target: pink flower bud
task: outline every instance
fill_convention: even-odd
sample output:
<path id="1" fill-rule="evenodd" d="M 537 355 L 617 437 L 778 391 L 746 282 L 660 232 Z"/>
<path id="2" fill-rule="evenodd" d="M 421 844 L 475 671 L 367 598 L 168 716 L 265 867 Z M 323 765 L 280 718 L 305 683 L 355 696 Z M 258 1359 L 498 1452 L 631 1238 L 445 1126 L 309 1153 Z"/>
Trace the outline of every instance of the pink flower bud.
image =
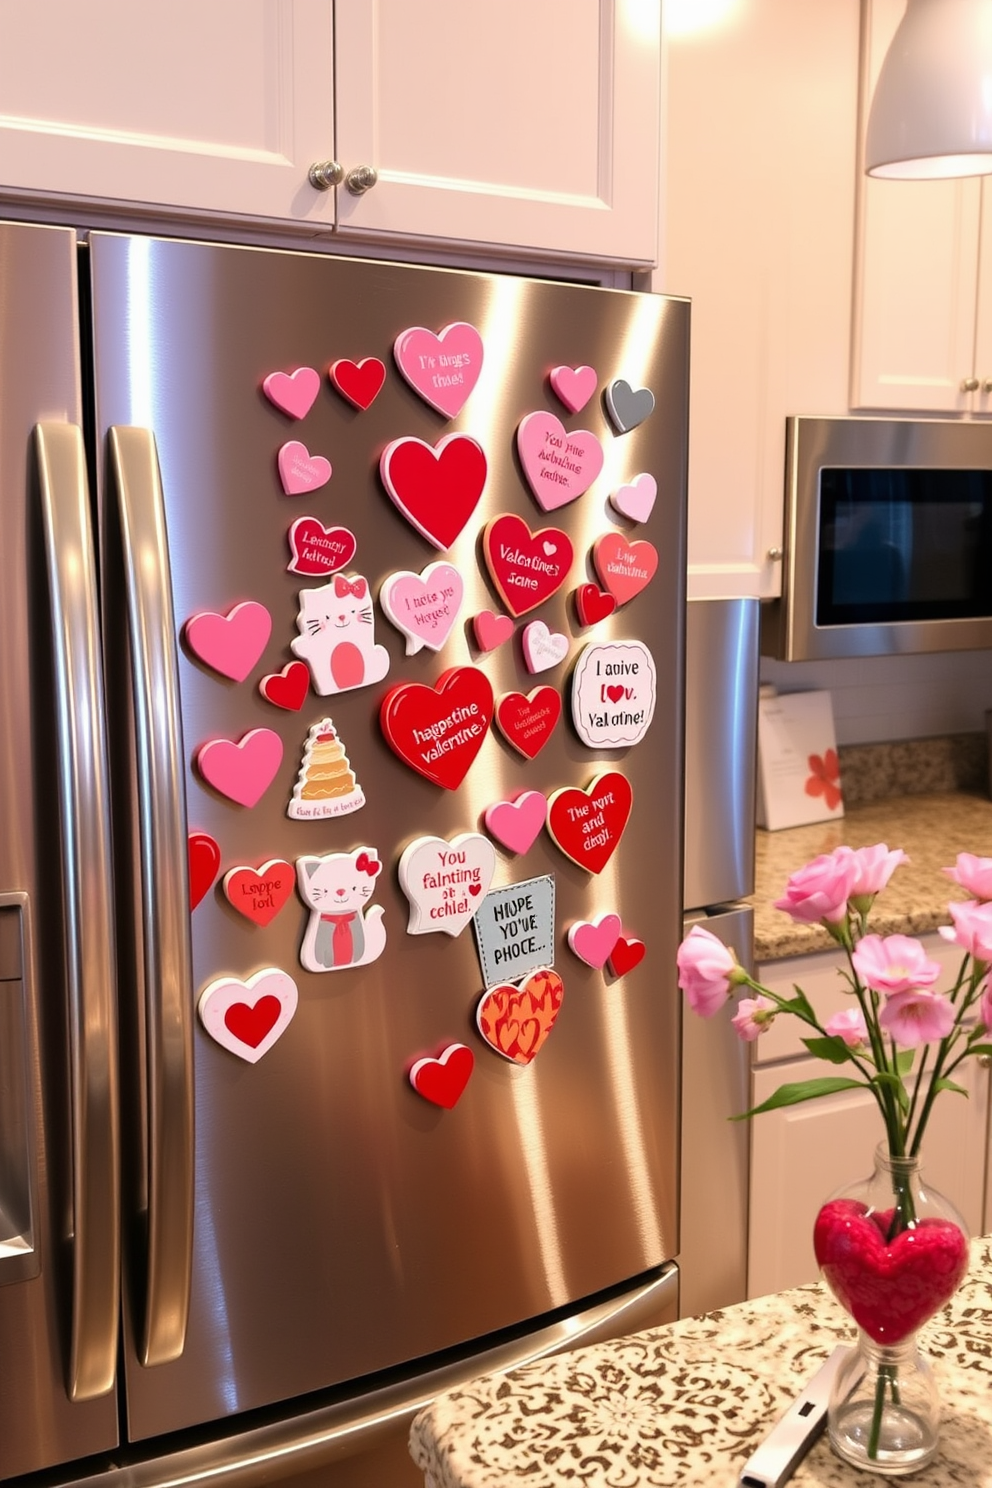
<path id="1" fill-rule="evenodd" d="M 906 854 L 900 849 L 890 851 L 885 843 L 855 850 L 854 855 L 858 870 L 857 877 L 851 890 L 851 897 L 873 896 L 885 888 L 896 868 L 909 860 Z"/>
<path id="2" fill-rule="evenodd" d="M 712 933 L 696 924 L 680 945 L 677 956 L 679 974 L 678 983 L 694 1012 L 704 1017 L 714 1016 L 730 996 L 731 979 L 740 969 L 731 951 Z"/>
<path id="3" fill-rule="evenodd" d="M 847 903 L 860 871 L 854 853 L 849 847 L 841 846 L 829 854 L 818 857 L 793 874 L 788 881 L 783 898 L 775 902 L 775 907 L 790 915 L 793 919 L 805 923 L 827 922 L 828 926 L 843 920 L 847 913 Z"/>
<path id="4" fill-rule="evenodd" d="M 752 999 L 742 999 L 739 1004 L 738 1011 L 731 1021 L 741 1039 L 748 1042 L 753 1041 L 769 1028 L 776 1014 L 776 1003 L 765 997 L 760 995 Z"/>
<path id="5" fill-rule="evenodd" d="M 950 903 L 948 907 L 955 927 L 940 926 L 939 932 L 943 938 L 958 945 L 978 961 L 985 963 L 992 962 L 992 903 L 978 903 L 970 901 Z"/>
<path id="6" fill-rule="evenodd" d="M 867 1042 L 868 1034 L 864 1018 L 860 1009 L 855 1007 L 843 1011 L 832 1016 L 825 1025 L 825 1031 L 828 1036 L 839 1037 L 851 1049 Z"/>
<path id="7" fill-rule="evenodd" d="M 967 853 L 958 853 L 955 867 L 942 869 L 945 874 L 960 885 L 978 901 L 992 901 L 992 858 L 980 857 Z"/>

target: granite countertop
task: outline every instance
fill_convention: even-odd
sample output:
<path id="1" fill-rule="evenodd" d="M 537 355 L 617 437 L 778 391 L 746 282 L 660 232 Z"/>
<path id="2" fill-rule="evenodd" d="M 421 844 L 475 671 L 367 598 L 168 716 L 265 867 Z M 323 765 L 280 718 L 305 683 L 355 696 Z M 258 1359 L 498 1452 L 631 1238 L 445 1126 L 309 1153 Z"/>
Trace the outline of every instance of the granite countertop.
<path id="1" fill-rule="evenodd" d="M 911 861 L 897 870 L 872 912 L 872 926 L 880 934 L 920 934 L 950 922 L 946 906 L 951 899 L 968 896 L 940 871 L 953 864 L 959 851 L 968 851 L 981 856 L 992 856 L 992 801 L 986 796 L 963 791 L 890 797 L 849 808 L 845 816 L 835 821 L 772 832 L 757 830 L 755 892 L 749 901 L 755 909 L 755 955 L 757 963 L 833 948 L 835 943 L 821 926 L 797 924 L 772 905 L 782 895 L 788 876 L 810 860 L 844 843 L 855 848 L 883 842 L 890 848 L 903 847 Z"/>
<path id="2" fill-rule="evenodd" d="M 570 1352 L 503 1375 L 484 1378 L 441 1397 L 413 1420 L 409 1450 L 430 1488 L 639 1488 L 732 1488 L 744 1463 L 795 1398 L 800 1381 L 809 1377 L 839 1342 L 853 1341 L 853 1324 L 819 1282 L 612 1342 Z M 934 1364 L 944 1407 L 938 1456 L 920 1479 L 935 1488 L 992 1488 L 992 1242 L 973 1241 L 970 1273 L 951 1302 L 922 1331 L 920 1340 Z M 796 1470 L 794 1484 L 831 1488 L 880 1482 L 836 1459 L 824 1434 Z"/>

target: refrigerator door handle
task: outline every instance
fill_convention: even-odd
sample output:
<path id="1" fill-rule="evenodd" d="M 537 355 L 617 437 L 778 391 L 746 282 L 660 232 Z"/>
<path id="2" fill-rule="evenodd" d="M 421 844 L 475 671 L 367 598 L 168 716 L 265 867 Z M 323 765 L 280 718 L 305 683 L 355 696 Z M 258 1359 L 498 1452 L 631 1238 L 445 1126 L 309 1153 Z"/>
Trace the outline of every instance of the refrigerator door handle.
<path id="1" fill-rule="evenodd" d="M 138 998 L 144 997 L 146 1035 L 148 1160 L 147 1269 L 145 1315 L 139 1345 L 140 1362 L 149 1366 L 170 1362 L 182 1355 L 188 1322 L 192 1265 L 194 1185 L 193 1005 L 184 760 L 171 580 L 160 469 L 154 435 L 143 428 L 114 427 L 109 430 L 109 461 L 117 498 L 123 560 L 135 738 L 138 834 L 138 898 L 141 904 L 143 957 L 136 969 Z"/>
<path id="2" fill-rule="evenodd" d="M 82 430 L 70 423 L 36 424 L 33 441 L 40 495 L 51 623 L 59 778 L 59 800 L 70 1077 L 72 1221 L 72 1282 L 71 1327 L 66 1388 L 71 1401 L 81 1401 L 105 1395 L 115 1384 L 120 1292 L 120 1156 L 118 1054 L 115 1001 L 116 981 L 108 764 L 95 557 Z"/>

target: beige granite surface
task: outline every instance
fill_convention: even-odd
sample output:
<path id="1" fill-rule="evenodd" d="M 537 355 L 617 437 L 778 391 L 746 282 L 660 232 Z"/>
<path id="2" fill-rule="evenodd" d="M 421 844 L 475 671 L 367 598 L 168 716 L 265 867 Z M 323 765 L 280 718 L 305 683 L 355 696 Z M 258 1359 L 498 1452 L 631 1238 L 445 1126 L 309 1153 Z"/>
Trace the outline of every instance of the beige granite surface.
<path id="1" fill-rule="evenodd" d="M 744 1463 L 796 1397 L 800 1387 L 838 1343 L 853 1341 L 853 1324 L 819 1282 L 612 1342 L 560 1355 L 501 1376 L 483 1378 L 439 1398 L 412 1422 L 410 1451 L 429 1488 L 684 1488 L 733 1488 Z M 941 1487 L 992 1488 L 992 1245 L 987 1239 L 973 1242 L 970 1273 L 953 1299 L 921 1332 L 921 1343 L 933 1362 L 944 1407 L 938 1456 L 928 1468 L 905 1481 Z M 882 1482 L 836 1459 L 824 1434 L 791 1479 L 800 1488 L 845 1488 Z"/>
<path id="2" fill-rule="evenodd" d="M 755 955 L 758 962 L 827 949 L 835 944 L 822 927 L 797 924 L 772 905 L 781 896 L 789 876 L 811 859 L 844 843 L 855 848 L 883 842 L 890 848 L 902 847 L 911 861 L 898 869 L 872 911 L 872 926 L 880 934 L 920 934 L 950 922 L 947 910 L 949 899 L 967 897 L 940 869 L 953 865 L 960 850 L 992 858 L 992 801 L 985 795 L 956 792 L 891 797 L 848 809 L 843 819 L 775 832 L 757 831 L 755 893 L 749 901 L 755 909 Z"/>

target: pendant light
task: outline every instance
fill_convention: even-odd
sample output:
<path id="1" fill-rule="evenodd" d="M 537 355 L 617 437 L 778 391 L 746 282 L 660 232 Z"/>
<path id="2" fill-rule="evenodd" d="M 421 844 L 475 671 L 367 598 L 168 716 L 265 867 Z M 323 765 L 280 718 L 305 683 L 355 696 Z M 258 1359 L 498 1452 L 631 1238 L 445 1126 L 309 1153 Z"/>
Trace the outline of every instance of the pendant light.
<path id="1" fill-rule="evenodd" d="M 876 85 L 866 133 L 865 168 L 869 175 L 897 179 L 925 179 L 992 174 L 992 0 L 910 0 L 886 55 Z"/>

